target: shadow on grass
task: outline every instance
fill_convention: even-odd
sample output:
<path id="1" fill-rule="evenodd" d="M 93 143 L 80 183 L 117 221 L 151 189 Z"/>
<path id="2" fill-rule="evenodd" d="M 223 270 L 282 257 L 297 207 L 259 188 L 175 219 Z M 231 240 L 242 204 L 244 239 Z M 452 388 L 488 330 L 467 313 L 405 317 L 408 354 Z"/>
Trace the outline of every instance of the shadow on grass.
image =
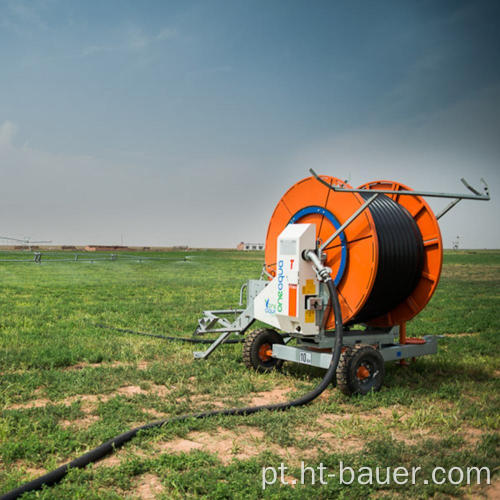
<path id="1" fill-rule="evenodd" d="M 491 370 L 484 366 L 473 366 L 469 363 L 458 360 L 429 359 L 419 359 L 415 362 L 410 361 L 408 365 L 400 365 L 395 362 L 388 362 L 385 366 L 385 375 L 384 386 L 388 389 L 395 387 L 411 389 L 421 388 L 427 392 L 437 392 L 443 386 L 452 383 L 466 384 L 470 382 L 489 382 L 493 379 Z M 315 382 L 319 383 L 325 374 L 325 370 L 296 363 L 286 363 L 283 368 L 283 373 L 292 377 L 297 380 Z"/>

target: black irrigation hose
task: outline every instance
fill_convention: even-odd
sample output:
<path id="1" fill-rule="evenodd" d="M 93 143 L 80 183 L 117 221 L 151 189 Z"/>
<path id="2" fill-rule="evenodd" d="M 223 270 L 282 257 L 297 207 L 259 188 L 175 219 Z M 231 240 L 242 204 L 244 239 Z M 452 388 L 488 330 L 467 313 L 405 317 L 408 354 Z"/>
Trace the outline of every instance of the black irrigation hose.
<path id="1" fill-rule="evenodd" d="M 424 248 L 422 236 L 417 224 L 406 208 L 394 201 L 386 195 L 380 194 L 377 198 L 367 209 L 371 213 L 375 226 L 379 244 L 377 273 L 374 284 L 366 303 L 350 323 L 361 323 L 383 315 L 391 311 L 409 297 L 421 278 L 424 261 Z M 362 198 L 366 201 L 374 192 L 360 194 Z"/>
<path id="2" fill-rule="evenodd" d="M 263 405 L 251 407 L 217 410 L 159 420 L 130 430 L 117 436 L 70 462 L 36 479 L 24 484 L 2 496 L 0 500 L 13 500 L 27 492 L 41 489 L 44 486 L 50 486 L 60 481 L 67 473 L 70 468 L 81 468 L 104 457 L 136 436 L 139 431 L 160 427 L 167 423 L 185 421 L 191 419 L 199 419 L 222 415 L 250 415 L 264 410 L 275 411 L 282 411 L 307 404 L 317 397 L 332 383 L 336 383 L 336 370 L 339 362 L 343 340 L 343 330 L 340 306 L 336 290 L 333 282 L 330 278 L 326 283 L 329 291 L 335 315 L 336 340 L 329 367 L 323 379 L 316 388 L 297 399 L 288 402 L 269 405 Z"/>
<path id="3" fill-rule="evenodd" d="M 103 324 L 96 324 L 92 326 L 104 329 L 107 329 L 119 332 L 128 333 L 145 336 L 163 339 L 171 341 L 177 341 L 189 343 L 200 344 L 211 344 L 217 339 L 205 339 L 189 337 L 166 336 L 164 335 L 144 332 L 128 329 L 111 326 Z M 223 341 L 226 344 L 234 344 L 244 342 L 244 338 L 239 339 L 231 339 Z"/>

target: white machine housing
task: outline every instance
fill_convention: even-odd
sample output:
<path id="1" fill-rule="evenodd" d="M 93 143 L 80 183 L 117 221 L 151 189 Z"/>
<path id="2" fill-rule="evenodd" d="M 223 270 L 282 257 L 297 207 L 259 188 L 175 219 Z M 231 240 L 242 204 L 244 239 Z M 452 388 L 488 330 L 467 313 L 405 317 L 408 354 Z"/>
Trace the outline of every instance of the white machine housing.
<path id="1" fill-rule="evenodd" d="M 254 315 L 256 319 L 288 333 L 299 333 L 303 335 L 318 335 L 319 329 L 318 312 L 323 309 L 322 301 L 320 297 L 319 281 L 310 262 L 306 262 L 302 256 L 304 250 L 314 249 L 316 245 L 316 229 L 314 224 L 289 224 L 278 237 L 276 268 L 276 275 L 254 300 Z"/>

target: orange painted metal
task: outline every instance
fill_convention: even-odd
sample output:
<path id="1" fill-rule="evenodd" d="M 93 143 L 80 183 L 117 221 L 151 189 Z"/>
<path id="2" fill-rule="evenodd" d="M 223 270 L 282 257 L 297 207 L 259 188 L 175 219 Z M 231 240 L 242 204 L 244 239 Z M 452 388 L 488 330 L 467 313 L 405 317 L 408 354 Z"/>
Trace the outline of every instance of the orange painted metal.
<path id="1" fill-rule="evenodd" d="M 399 325 L 399 343 L 401 344 L 405 344 L 407 343 L 406 330 L 406 323 L 401 323 L 403 324 Z"/>
<path id="2" fill-rule="evenodd" d="M 266 343 L 262 344 L 259 348 L 258 354 L 260 359 L 265 362 L 267 361 L 271 358 L 272 354 L 272 349 L 270 345 L 271 344 Z"/>
<path id="3" fill-rule="evenodd" d="M 343 321 L 347 322 L 358 313 L 370 295 L 376 277 L 378 262 L 378 240 L 373 220 L 369 210 L 365 210 L 345 231 L 347 250 L 346 264 L 342 278 L 337 286 L 342 313 Z M 278 203 L 271 217 L 266 238 L 265 253 L 266 270 L 275 277 L 276 264 L 277 238 L 293 217 L 301 209 L 314 206 L 326 209 L 342 224 L 365 202 L 358 193 L 335 192 L 320 183 L 311 176 L 298 182 L 287 191 Z M 322 213 L 312 213 L 301 218 L 297 223 L 314 223 L 316 227 L 316 238 L 324 242 L 335 230 L 333 224 Z M 341 261 L 340 239 L 338 237 L 326 250 L 326 265 L 332 268 L 332 278 L 336 277 Z M 328 184 L 351 187 L 335 177 L 321 176 Z M 332 312 L 326 325 L 328 329 L 334 328 L 334 318 Z"/>
<path id="4" fill-rule="evenodd" d="M 289 287 L 289 309 L 288 314 L 292 317 L 296 317 L 297 315 L 297 285 L 293 284 L 294 285 L 290 284 Z"/>
<path id="5" fill-rule="evenodd" d="M 424 338 L 414 337 L 410 337 L 406 339 L 406 344 L 421 345 L 426 343 L 426 341 Z"/>
<path id="6" fill-rule="evenodd" d="M 358 367 L 356 375 L 358 379 L 363 380 L 369 377 L 370 375 L 370 371 L 364 366 L 362 365 Z"/>
<path id="7" fill-rule="evenodd" d="M 441 272 L 443 257 L 443 248 L 441 234 L 438 222 L 432 210 L 422 196 L 413 196 L 393 194 L 388 196 L 402 206 L 406 208 L 415 221 L 422 235 L 424 247 L 424 264 L 421 277 L 414 290 L 407 299 L 385 315 L 370 321 L 369 324 L 373 326 L 390 326 L 403 323 L 410 320 L 426 306 L 433 294 L 438 284 Z M 358 188 L 374 190 L 378 189 L 401 190 L 412 190 L 407 186 L 397 182 L 382 180 L 366 183 Z"/>

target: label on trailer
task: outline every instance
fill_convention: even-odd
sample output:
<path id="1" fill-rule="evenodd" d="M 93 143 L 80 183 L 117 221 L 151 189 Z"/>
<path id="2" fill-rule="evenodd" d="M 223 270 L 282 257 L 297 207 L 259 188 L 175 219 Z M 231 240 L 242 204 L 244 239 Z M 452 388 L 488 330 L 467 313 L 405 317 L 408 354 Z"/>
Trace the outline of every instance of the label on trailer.
<path id="1" fill-rule="evenodd" d="M 299 351 L 299 357 L 298 361 L 299 363 L 311 365 L 312 363 L 312 354 L 309 352 Z"/>
<path id="2" fill-rule="evenodd" d="M 315 323 L 315 310 L 305 310 L 305 322 L 308 323 Z"/>
<path id="3" fill-rule="evenodd" d="M 296 317 L 297 315 L 297 285 L 295 284 L 289 284 L 289 308 L 288 310 L 289 316 Z"/>
<path id="4" fill-rule="evenodd" d="M 280 253 L 283 255 L 295 255 L 297 251 L 297 240 L 293 239 L 290 240 L 284 239 L 280 241 Z"/>
<path id="5" fill-rule="evenodd" d="M 286 288 L 284 284 L 285 279 L 284 268 L 284 261 L 280 259 L 278 262 L 277 288 L 277 295 L 276 299 L 277 305 L 277 313 L 282 314 L 280 313 L 285 313 L 283 305 L 283 299 Z"/>
<path id="6" fill-rule="evenodd" d="M 315 283 L 313 279 L 307 279 L 305 284 L 302 289 L 302 293 L 305 295 L 316 295 L 316 288 Z"/>

